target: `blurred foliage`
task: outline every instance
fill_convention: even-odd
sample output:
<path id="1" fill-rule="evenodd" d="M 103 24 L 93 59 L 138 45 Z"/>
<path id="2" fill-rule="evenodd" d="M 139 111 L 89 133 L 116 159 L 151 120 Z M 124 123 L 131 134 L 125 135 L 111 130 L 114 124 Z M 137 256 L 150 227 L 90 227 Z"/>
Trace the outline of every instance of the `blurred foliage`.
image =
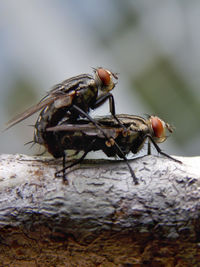
<path id="1" fill-rule="evenodd" d="M 33 83 L 29 77 L 16 77 L 16 79 L 9 91 L 5 102 L 5 108 L 12 118 L 13 114 L 14 115 L 18 114 L 23 111 L 24 111 L 27 106 L 27 108 L 34 103 L 38 102 L 37 92 L 36 88 Z"/>
<path id="2" fill-rule="evenodd" d="M 166 58 L 159 58 L 150 68 L 146 70 L 137 77 L 132 80 L 133 86 L 135 90 L 139 93 L 142 98 L 151 109 L 155 111 L 155 113 L 165 120 L 167 120 L 173 124 L 177 130 L 175 136 L 177 140 L 176 141 L 180 144 L 184 143 L 188 138 L 188 136 L 192 137 L 196 132 L 200 130 L 199 118 L 200 110 L 200 106 L 198 101 L 192 93 L 189 87 L 182 78 L 177 72 Z M 189 120 L 186 118 L 190 118 Z"/>

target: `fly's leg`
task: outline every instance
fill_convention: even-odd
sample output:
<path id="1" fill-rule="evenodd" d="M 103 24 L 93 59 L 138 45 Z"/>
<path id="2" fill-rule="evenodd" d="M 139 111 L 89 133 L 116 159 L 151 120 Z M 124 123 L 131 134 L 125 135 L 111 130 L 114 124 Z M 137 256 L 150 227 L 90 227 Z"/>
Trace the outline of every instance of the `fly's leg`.
<path id="1" fill-rule="evenodd" d="M 56 177 L 60 177 L 59 174 L 60 173 L 62 172 L 64 177 L 65 174 L 65 178 L 63 177 L 64 179 L 62 180 L 66 181 L 67 180 L 66 175 L 66 171 L 67 169 L 72 167 L 82 162 L 83 160 L 89 152 L 90 151 L 85 151 L 84 153 L 79 159 L 67 166 L 63 166 L 63 169 L 59 171 L 56 172 Z"/>
<path id="2" fill-rule="evenodd" d="M 115 144 L 114 144 L 120 153 L 122 158 L 123 158 L 126 163 L 128 167 L 132 177 L 135 184 L 135 185 L 139 184 L 138 181 L 137 177 L 136 177 L 134 172 L 131 166 L 130 165 L 128 160 L 119 146 L 115 141 Z"/>
<path id="3" fill-rule="evenodd" d="M 66 163 L 65 159 L 66 155 L 64 151 L 63 160 L 63 169 L 58 171 L 55 173 L 56 177 L 60 177 L 59 173 L 62 173 L 63 177 L 63 180 L 64 182 L 67 181 L 66 175 L 66 171 L 67 169 L 72 167 L 82 162 L 83 160 L 86 156 L 91 150 L 94 143 L 95 143 L 96 139 L 94 139 L 90 144 L 87 149 L 84 153 L 79 159 L 74 162 L 73 162 L 67 166 L 66 167 Z"/>
<path id="4" fill-rule="evenodd" d="M 115 120 L 117 121 L 119 125 L 123 128 L 126 133 L 127 131 L 126 127 L 122 124 L 118 118 L 117 118 L 115 110 L 115 104 L 113 95 L 110 93 L 108 93 L 98 98 L 93 107 L 94 108 L 96 108 L 103 104 L 107 99 L 109 99 L 109 103 L 110 111 Z"/>
<path id="5" fill-rule="evenodd" d="M 110 141 L 106 134 L 97 122 L 85 112 L 77 106 L 75 105 L 73 105 L 73 108 L 88 119 L 94 124 L 96 128 L 100 130 L 100 131 L 104 136 L 106 140 Z M 114 142 L 114 146 L 116 147 L 118 151 L 121 155 L 122 159 L 123 158 L 127 165 L 130 171 L 132 178 L 133 176 L 133 182 L 134 180 L 135 184 L 138 184 L 138 182 L 134 172 L 131 167 L 128 161 L 128 160 L 123 152 L 119 146 L 116 142 Z"/>
<path id="6" fill-rule="evenodd" d="M 151 155 L 151 143 L 149 139 L 148 140 L 148 153 L 146 154 Z"/>
<path id="7" fill-rule="evenodd" d="M 83 160 L 86 156 L 91 150 L 94 143 L 95 143 L 96 139 L 94 139 L 90 144 L 88 147 L 87 151 L 85 151 L 83 155 L 79 159 L 67 166 L 65 166 L 65 162 L 63 160 L 63 169 L 57 172 L 56 173 L 56 177 L 60 177 L 59 176 L 58 174 L 62 172 L 63 174 L 63 181 L 66 181 L 66 169 L 70 168 L 82 162 Z M 116 148 L 118 149 L 122 157 L 126 163 L 128 167 L 134 182 L 137 186 L 138 182 L 138 181 L 133 170 L 128 161 L 128 160 L 124 154 L 121 150 L 117 143 L 115 143 Z M 64 160 L 64 157 L 63 158 Z"/>
<path id="8" fill-rule="evenodd" d="M 66 171 L 65 173 L 66 167 L 66 153 L 64 150 L 62 158 L 62 163 L 63 169 L 60 171 L 58 171 L 55 173 L 55 177 L 59 177 L 61 176 L 57 175 L 58 173 L 62 172 L 63 183 L 64 182 L 68 182 L 66 175 Z"/>
<path id="9" fill-rule="evenodd" d="M 146 137 L 148 137 L 150 139 L 157 151 L 157 152 L 166 157 L 178 163 L 182 164 L 182 162 L 172 157 L 166 153 L 162 151 L 155 141 L 153 140 L 152 136 L 147 134 Z"/>
<path id="10" fill-rule="evenodd" d="M 63 173 L 63 182 L 66 182 L 67 180 L 66 173 L 65 169 L 66 171 L 66 153 L 64 150 L 63 155 L 63 159 L 62 163 L 63 167 L 62 171 Z M 55 176 L 56 175 L 57 178 L 57 173 L 59 172 L 56 172 Z"/>
<path id="11" fill-rule="evenodd" d="M 106 139 L 107 140 L 109 141 L 109 139 L 104 131 L 96 121 L 88 114 L 82 110 L 82 109 L 75 105 L 73 105 L 73 108 L 77 111 L 82 115 L 92 122 L 95 127 L 101 132 Z"/>

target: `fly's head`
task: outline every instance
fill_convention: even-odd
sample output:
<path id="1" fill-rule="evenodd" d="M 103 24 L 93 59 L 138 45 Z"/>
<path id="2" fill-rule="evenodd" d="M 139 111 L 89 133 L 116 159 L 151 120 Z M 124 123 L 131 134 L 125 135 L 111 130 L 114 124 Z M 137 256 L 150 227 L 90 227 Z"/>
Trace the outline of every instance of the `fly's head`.
<path id="1" fill-rule="evenodd" d="M 166 123 L 158 117 L 156 116 L 150 116 L 149 121 L 150 125 L 150 129 L 152 136 L 156 143 L 161 143 L 165 141 L 167 137 L 166 133 L 166 129 L 171 133 L 173 132 L 173 128 L 167 123 Z"/>
<path id="2" fill-rule="evenodd" d="M 117 74 L 113 73 L 112 72 L 101 67 L 94 69 L 95 78 L 95 82 L 98 88 L 101 92 L 101 93 L 105 94 L 112 90 L 115 86 L 116 84 L 113 80 L 113 79 L 117 80 L 118 78 Z"/>

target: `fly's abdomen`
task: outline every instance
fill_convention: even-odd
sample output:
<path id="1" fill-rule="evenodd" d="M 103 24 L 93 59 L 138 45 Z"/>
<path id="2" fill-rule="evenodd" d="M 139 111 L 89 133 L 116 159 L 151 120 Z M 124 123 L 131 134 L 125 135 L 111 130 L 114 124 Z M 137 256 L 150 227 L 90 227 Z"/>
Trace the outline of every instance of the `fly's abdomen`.
<path id="1" fill-rule="evenodd" d="M 44 135 L 45 130 L 48 126 L 49 121 L 51 121 L 52 117 L 55 112 L 55 108 L 54 104 L 52 104 L 50 105 L 45 107 L 41 112 L 35 124 L 34 137 L 34 142 L 39 144 L 43 144 L 45 143 L 43 133 Z"/>
<path id="2" fill-rule="evenodd" d="M 46 135 L 50 133 L 48 133 L 46 132 L 46 128 L 49 127 L 57 125 L 60 120 L 65 116 L 67 116 L 67 112 L 66 108 L 61 108 L 59 109 L 55 108 L 54 103 L 44 108 L 40 114 L 37 120 L 35 125 L 34 140 L 37 143 L 41 144 L 45 144 L 46 140 Z"/>

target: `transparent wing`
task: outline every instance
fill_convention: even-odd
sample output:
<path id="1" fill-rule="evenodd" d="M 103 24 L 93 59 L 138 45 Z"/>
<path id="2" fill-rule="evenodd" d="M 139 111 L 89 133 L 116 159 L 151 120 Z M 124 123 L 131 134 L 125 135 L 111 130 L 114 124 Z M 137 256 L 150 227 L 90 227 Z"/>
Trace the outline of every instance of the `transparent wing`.
<path id="1" fill-rule="evenodd" d="M 63 124 L 64 125 L 59 125 L 52 127 L 47 128 L 46 131 L 51 132 L 58 132 L 62 131 L 69 132 L 75 131 L 78 132 L 83 131 L 96 132 L 97 134 L 98 129 L 92 124 Z M 103 127 L 102 128 L 103 130 Z"/>
<path id="2" fill-rule="evenodd" d="M 89 123 L 87 124 L 67 124 L 59 125 L 52 127 L 47 128 L 46 131 L 49 132 L 65 132 L 70 135 L 70 132 L 82 132 L 86 135 L 91 136 L 97 136 L 101 138 L 105 138 L 105 137 L 102 132 L 103 131 L 109 139 L 111 137 L 115 139 L 119 134 L 121 132 L 123 132 L 123 128 L 119 128 L 109 127 L 101 125 L 100 126 L 102 130 L 101 132 L 95 125 Z"/>
<path id="3" fill-rule="evenodd" d="M 18 123 L 27 118 L 41 109 L 55 101 L 60 99 L 60 102 L 57 103 L 58 107 L 66 106 L 70 104 L 72 95 L 73 95 L 75 90 L 78 88 L 80 83 L 85 83 L 87 86 L 87 82 L 93 80 L 93 76 L 86 74 L 80 74 L 82 75 L 75 76 L 64 81 L 56 85 L 49 91 L 45 97 L 41 99 L 39 103 L 29 108 L 22 113 L 16 116 L 12 119 L 6 124 L 6 130 Z"/>
<path id="4" fill-rule="evenodd" d="M 50 98 L 45 99 L 42 101 L 41 101 L 37 104 L 29 108 L 20 114 L 16 116 L 12 119 L 6 124 L 6 129 L 4 130 L 6 130 L 18 123 L 27 118 L 41 109 L 46 106 L 50 104 L 55 101 L 56 98 L 54 97 L 50 97 L 52 98 L 48 97 Z"/>

